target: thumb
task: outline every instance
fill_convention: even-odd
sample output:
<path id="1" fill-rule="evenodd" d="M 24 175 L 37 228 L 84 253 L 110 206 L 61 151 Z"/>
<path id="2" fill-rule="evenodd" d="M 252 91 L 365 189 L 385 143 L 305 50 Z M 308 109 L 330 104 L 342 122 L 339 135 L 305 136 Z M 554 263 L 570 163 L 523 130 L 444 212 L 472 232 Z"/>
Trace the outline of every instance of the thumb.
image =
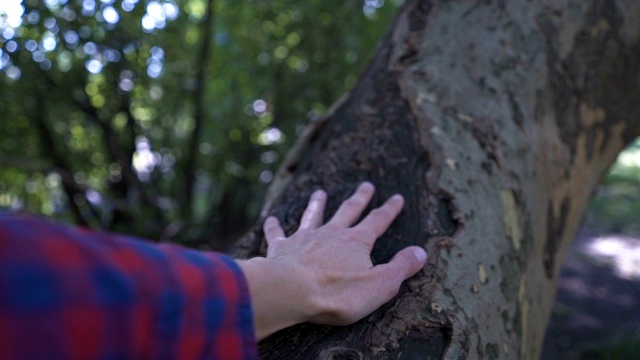
<path id="1" fill-rule="evenodd" d="M 423 268 L 427 258 L 427 253 L 423 248 L 416 246 L 410 246 L 398 252 L 387 265 L 403 276 L 402 279 L 404 280 L 416 274 L 419 270 Z"/>
<path id="2" fill-rule="evenodd" d="M 403 281 L 417 273 L 425 264 L 427 257 L 426 251 L 420 247 L 416 246 L 410 246 L 398 252 L 388 263 L 379 265 L 374 267 L 376 275 L 370 279 L 374 283 L 367 287 L 370 289 L 377 289 L 377 296 L 369 299 L 374 303 L 368 311 L 371 312 L 394 297 L 397 293 Z"/>

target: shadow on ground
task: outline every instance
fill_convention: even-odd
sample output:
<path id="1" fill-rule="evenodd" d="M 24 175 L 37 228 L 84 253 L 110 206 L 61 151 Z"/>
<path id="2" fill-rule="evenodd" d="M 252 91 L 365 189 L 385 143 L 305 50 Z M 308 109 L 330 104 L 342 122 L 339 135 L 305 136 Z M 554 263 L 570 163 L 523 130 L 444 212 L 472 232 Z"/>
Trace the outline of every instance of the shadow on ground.
<path id="1" fill-rule="evenodd" d="M 580 230 L 567 255 L 559 278 L 556 302 L 545 338 L 541 360 L 599 359 L 603 357 L 587 350 L 604 346 L 614 339 L 621 339 L 638 334 L 640 327 L 640 238 L 601 233 L 596 230 L 585 227 Z M 615 359 L 640 359 L 640 354 L 623 354 Z"/>

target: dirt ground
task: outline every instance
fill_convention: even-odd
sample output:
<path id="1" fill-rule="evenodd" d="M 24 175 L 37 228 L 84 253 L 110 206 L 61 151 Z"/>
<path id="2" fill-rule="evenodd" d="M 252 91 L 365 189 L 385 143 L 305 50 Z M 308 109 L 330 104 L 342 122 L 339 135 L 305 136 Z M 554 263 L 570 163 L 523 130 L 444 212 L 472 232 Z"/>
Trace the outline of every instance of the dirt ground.
<path id="1" fill-rule="evenodd" d="M 566 257 L 560 276 L 556 302 L 546 335 L 541 360 L 566 360 L 591 358 L 584 355 L 583 351 L 588 348 L 602 344 L 614 337 L 622 337 L 637 334 L 640 328 L 640 239 L 626 236 L 611 234 L 604 234 L 592 228 L 583 227 L 579 232 Z M 640 359 L 639 353 L 636 358 Z"/>

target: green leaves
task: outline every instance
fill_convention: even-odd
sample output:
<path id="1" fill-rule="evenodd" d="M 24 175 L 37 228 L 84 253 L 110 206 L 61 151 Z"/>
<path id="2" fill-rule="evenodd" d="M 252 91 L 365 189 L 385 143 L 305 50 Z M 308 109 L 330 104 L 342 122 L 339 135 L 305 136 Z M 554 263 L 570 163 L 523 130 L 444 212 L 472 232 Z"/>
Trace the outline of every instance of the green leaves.
<path id="1" fill-rule="evenodd" d="M 0 106 L 3 110 L 0 137 L 0 207 L 11 206 L 108 229 L 125 231 L 153 238 L 188 242 L 215 239 L 221 247 L 245 228 L 256 215 L 265 188 L 285 152 L 303 126 L 354 85 L 360 68 L 365 64 L 396 8 L 383 2 L 212 0 L 131 0 L 5 0 L 0 8 L 5 14 L 0 19 Z M 202 132 L 197 148 L 190 202 L 184 194 L 189 181 L 183 176 L 190 157 L 188 148 L 198 125 Z M 44 121 L 49 132 L 36 131 L 36 118 Z M 208 10 L 211 5 L 213 31 L 205 26 Z M 212 39 L 207 52 L 201 51 L 206 38 Z M 63 169 L 53 150 L 65 159 Z M 205 64 L 204 71 L 197 71 L 199 64 Z"/>

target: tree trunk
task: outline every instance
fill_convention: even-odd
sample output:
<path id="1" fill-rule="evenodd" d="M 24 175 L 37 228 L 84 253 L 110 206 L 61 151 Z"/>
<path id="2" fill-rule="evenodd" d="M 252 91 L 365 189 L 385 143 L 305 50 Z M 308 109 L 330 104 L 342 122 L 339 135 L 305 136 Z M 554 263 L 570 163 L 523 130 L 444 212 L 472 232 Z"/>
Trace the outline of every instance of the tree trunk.
<path id="1" fill-rule="evenodd" d="M 311 190 L 320 187 L 329 191 L 328 218 L 361 180 L 371 180 L 377 187 L 375 206 L 397 191 L 406 197 L 405 210 L 373 250 L 374 263 L 386 262 L 400 249 L 410 244 L 424 246 L 431 255 L 424 270 L 406 282 L 396 298 L 362 321 L 346 328 L 304 324 L 280 332 L 260 343 L 262 359 L 538 359 L 545 329 L 554 300 L 555 284 L 564 253 L 575 233 L 596 184 L 621 149 L 640 132 L 640 2 L 630 0 L 498 1 L 432 1 L 408 0 L 354 90 L 334 106 L 324 118 L 310 125 L 283 165 L 270 190 L 264 212 L 278 216 L 289 232 L 294 231 Z M 246 257 L 263 255 L 265 246 L 259 224 L 242 241 L 235 255 Z"/>

